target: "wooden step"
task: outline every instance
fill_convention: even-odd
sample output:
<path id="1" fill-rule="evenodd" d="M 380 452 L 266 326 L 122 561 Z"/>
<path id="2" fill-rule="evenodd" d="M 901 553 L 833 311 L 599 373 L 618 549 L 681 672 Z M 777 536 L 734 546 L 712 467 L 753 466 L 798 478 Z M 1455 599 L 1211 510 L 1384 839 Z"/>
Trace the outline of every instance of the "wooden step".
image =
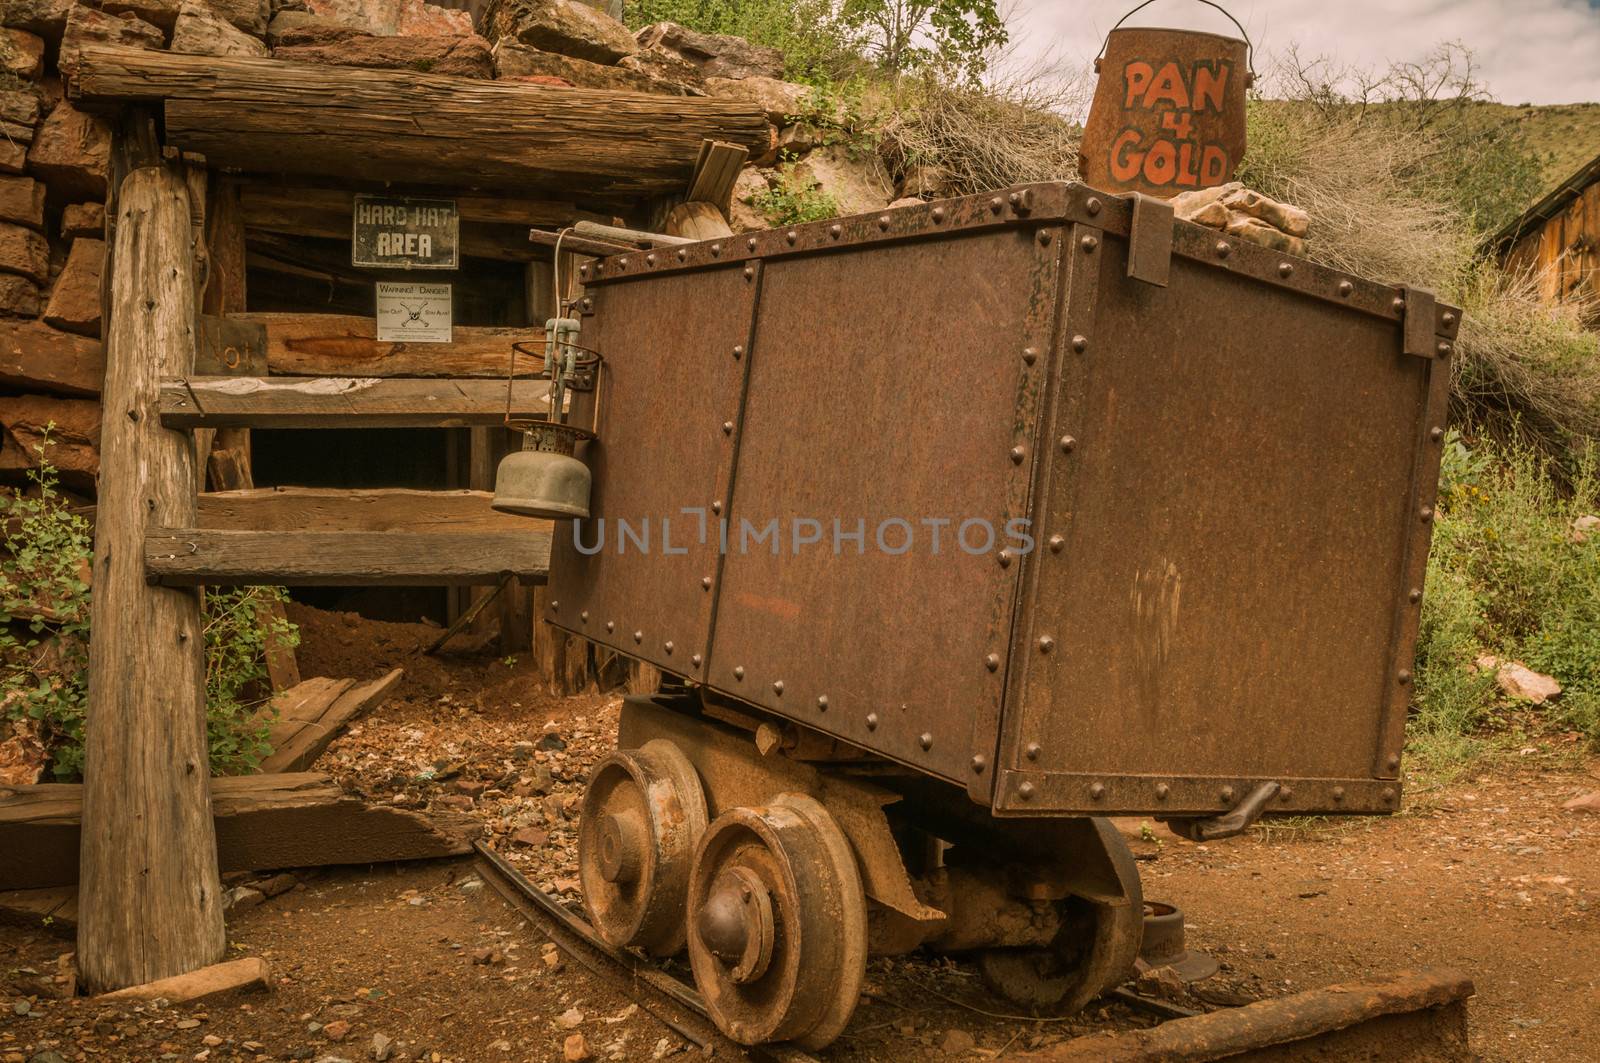
<path id="1" fill-rule="evenodd" d="M 145 578 L 160 585 L 389 586 L 495 585 L 508 571 L 529 585 L 546 583 L 551 541 L 550 531 L 532 527 L 524 533 L 490 532 L 451 534 L 356 531 L 223 531 L 200 528 L 155 530 L 144 539 Z"/>
<path id="2" fill-rule="evenodd" d="M 507 415 L 507 383 L 503 380 L 454 378 L 434 379 L 353 377 L 254 377 L 194 376 L 163 378 L 159 411 L 164 427 L 179 429 L 231 427 L 280 428 L 360 428 L 489 426 L 501 424 Z M 548 381 L 529 379 L 513 381 L 510 414 L 517 420 L 543 418 L 548 412 Z"/>

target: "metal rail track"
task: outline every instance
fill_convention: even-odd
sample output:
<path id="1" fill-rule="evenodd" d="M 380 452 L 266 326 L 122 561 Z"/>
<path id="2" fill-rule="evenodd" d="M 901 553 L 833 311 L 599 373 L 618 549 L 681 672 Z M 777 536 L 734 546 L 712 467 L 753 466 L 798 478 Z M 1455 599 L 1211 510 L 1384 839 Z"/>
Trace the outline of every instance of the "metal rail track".
<path id="1" fill-rule="evenodd" d="M 711 1018 L 698 991 L 647 961 L 609 945 L 584 921 L 534 885 L 512 865 L 479 841 L 473 844 L 481 877 L 574 961 L 631 998 L 645 1011 L 704 1052 L 734 1059 L 745 1059 L 761 1063 L 819 1063 L 814 1057 L 794 1047 L 783 1045 L 743 1046 L 724 1036 Z"/>

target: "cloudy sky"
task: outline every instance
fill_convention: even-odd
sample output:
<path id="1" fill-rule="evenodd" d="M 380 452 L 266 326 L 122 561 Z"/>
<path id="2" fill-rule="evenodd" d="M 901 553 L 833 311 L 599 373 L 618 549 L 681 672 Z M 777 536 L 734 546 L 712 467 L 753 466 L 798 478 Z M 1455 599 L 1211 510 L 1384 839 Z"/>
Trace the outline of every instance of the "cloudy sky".
<path id="1" fill-rule="evenodd" d="M 1600 100 L 1600 0 L 1222 0 L 1260 49 L 1268 54 L 1295 42 L 1303 55 L 1327 55 L 1347 64 L 1380 69 L 1390 61 L 1419 58 L 1438 42 L 1458 40 L 1472 50 L 1491 92 L 1503 103 L 1561 103 Z M 1064 63 L 1077 66 L 1093 59 L 1103 35 L 1138 0 L 1013 0 L 1012 29 L 1020 57 L 1035 59 L 1052 52 Z M 1158 25 L 1234 32 L 1224 17 L 1194 0 L 1158 0 L 1129 20 L 1129 25 Z"/>

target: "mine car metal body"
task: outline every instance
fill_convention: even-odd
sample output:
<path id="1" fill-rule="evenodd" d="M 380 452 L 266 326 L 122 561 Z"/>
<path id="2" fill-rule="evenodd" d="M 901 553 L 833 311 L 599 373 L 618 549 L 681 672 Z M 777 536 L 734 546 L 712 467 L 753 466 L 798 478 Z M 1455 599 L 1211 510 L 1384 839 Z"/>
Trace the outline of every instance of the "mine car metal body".
<path id="1" fill-rule="evenodd" d="M 1125 974 L 1138 944 L 1140 897 L 1136 870 L 1102 816 L 1150 814 L 1200 836 L 1270 813 L 1386 813 L 1398 808 L 1400 753 L 1459 313 L 1421 291 L 1376 284 L 1179 221 L 1163 203 L 1055 182 L 600 260 L 585 268 L 585 343 L 602 352 L 605 368 L 574 414 L 596 432 L 582 456 L 595 473 L 590 519 L 556 531 L 547 621 L 656 666 L 670 677 L 658 696 L 626 702 L 618 751 L 592 777 L 580 839 L 586 904 L 610 939 L 669 954 L 685 944 L 714 1016 L 737 1039 L 827 1043 L 849 1019 L 866 953 L 931 946 L 978 954 L 992 980 L 1025 1002 L 1081 1004 Z"/>

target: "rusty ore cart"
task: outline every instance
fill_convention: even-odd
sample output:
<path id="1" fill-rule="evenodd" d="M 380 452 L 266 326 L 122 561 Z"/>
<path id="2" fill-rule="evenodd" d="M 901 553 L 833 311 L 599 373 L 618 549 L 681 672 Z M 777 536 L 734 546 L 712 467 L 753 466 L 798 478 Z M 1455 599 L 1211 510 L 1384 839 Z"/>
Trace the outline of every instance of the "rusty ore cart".
<path id="1" fill-rule="evenodd" d="M 1138 948 L 1142 918 L 1138 872 L 1106 815 L 1156 816 L 1193 839 L 1237 833 L 1260 815 L 1393 812 L 1399 803 L 1401 749 L 1458 315 L 1423 291 L 1376 284 L 1179 221 L 1161 201 L 1112 197 L 1079 184 L 1045 183 L 791 228 L 611 256 L 584 267 L 583 341 L 605 357 L 597 388 L 579 396 L 576 416 L 597 434 L 580 454 L 595 474 L 591 518 L 557 528 L 547 621 L 663 670 L 658 694 L 624 702 L 618 748 L 590 776 L 580 828 L 581 878 L 589 916 L 607 940 L 665 956 L 684 949 L 714 1019 L 739 1042 L 829 1043 L 853 1013 L 867 955 L 926 948 L 971 954 L 1000 990 L 1030 1005 L 1077 1008 L 1126 977 Z"/>

